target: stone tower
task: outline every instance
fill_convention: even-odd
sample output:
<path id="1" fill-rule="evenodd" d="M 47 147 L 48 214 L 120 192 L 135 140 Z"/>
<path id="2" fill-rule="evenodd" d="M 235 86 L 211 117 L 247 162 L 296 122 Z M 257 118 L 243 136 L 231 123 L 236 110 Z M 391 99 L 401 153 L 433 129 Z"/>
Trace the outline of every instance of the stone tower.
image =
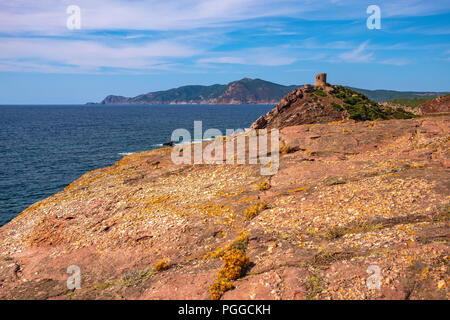
<path id="1" fill-rule="evenodd" d="M 326 73 L 321 73 L 316 75 L 316 78 L 314 86 L 323 87 L 327 86 L 326 85 L 326 81 L 327 75 Z"/>

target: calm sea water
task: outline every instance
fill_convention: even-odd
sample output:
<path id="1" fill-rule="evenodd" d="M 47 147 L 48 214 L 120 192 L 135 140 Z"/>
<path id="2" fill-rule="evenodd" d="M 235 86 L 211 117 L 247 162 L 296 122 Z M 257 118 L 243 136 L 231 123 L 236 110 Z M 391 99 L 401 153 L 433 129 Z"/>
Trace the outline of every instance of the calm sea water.
<path id="1" fill-rule="evenodd" d="M 216 128 L 225 133 L 225 129 L 247 128 L 256 119 L 271 109 L 273 105 L 248 105 L 240 106 L 218 105 L 213 106 L 195 105 L 174 106 L 170 105 L 104 106 L 81 106 L 0 106 L 0 226 L 6 223 L 30 205 L 59 191 L 86 172 L 94 169 L 111 165 L 122 158 L 123 154 L 153 149 L 163 142 L 169 141 L 173 130 L 177 128 L 186 128 L 192 132 L 194 120 L 203 120 L 203 129 Z"/>

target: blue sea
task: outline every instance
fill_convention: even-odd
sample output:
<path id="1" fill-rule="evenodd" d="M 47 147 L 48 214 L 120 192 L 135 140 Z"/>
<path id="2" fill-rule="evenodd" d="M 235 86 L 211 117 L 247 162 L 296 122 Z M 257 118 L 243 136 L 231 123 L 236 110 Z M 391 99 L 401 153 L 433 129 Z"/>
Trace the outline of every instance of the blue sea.
<path id="1" fill-rule="evenodd" d="M 194 120 L 203 120 L 203 131 L 209 128 L 218 128 L 225 134 L 225 129 L 247 128 L 256 119 L 270 110 L 274 105 L 131 105 L 126 106 L 82 105 L 55 105 L 47 106 L 38 106 L 0 106 L 0 226 L 8 222 L 30 205 L 62 190 L 66 186 L 86 172 L 98 168 L 112 165 L 126 154 L 157 148 L 163 143 L 169 141 L 173 130 L 179 128 L 185 128 L 193 132 Z"/>

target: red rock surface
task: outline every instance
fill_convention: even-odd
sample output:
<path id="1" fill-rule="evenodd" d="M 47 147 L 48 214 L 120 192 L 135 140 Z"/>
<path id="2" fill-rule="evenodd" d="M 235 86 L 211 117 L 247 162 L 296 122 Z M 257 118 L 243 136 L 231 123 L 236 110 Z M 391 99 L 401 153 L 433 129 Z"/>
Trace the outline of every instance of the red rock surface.
<path id="1" fill-rule="evenodd" d="M 443 96 L 435 98 L 429 101 L 428 101 L 420 106 L 419 109 L 420 114 L 444 113 L 449 113 L 450 111 L 450 95 L 445 95 L 447 96 Z"/>
<path id="2" fill-rule="evenodd" d="M 435 116 L 428 118 L 366 122 L 343 121 L 285 127 L 279 134 L 285 152 L 281 154 L 279 171 L 274 176 L 261 176 L 258 165 L 217 164 L 175 165 L 170 158 L 171 148 L 143 152 L 127 156 L 113 166 L 88 172 L 61 192 L 31 206 L 0 230 L 0 299 L 211 299 L 209 289 L 224 264 L 217 252 L 232 244 L 242 231 L 248 232 L 248 243 L 244 249 L 251 262 L 245 274 L 233 282 L 235 288 L 224 293 L 224 299 L 448 299 L 449 225 L 449 142 L 449 116 Z M 67 268 L 72 264 L 81 268 L 81 290 L 67 290 Z M 381 289 L 367 288 L 367 267 L 377 264 L 381 271 Z M 244 218 L 244 210 L 258 202 L 265 202 L 269 206 L 252 219 Z M 156 271 L 153 265 L 164 258 L 170 269 Z M 260 182 L 268 182 L 269 188 L 259 188 Z"/>

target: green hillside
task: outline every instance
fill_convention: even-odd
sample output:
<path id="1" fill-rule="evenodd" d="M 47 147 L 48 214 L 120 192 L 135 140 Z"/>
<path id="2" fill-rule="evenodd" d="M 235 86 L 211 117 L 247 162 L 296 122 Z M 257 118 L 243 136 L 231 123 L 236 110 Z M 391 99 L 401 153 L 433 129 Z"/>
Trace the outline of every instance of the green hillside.
<path id="1" fill-rule="evenodd" d="M 443 95 L 447 94 L 449 92 L 425 92 L 405 91 L 383 90 L 371 90 L 358 88 L 348 87 L 353 90 L 361 93 L 367 96 L 368 98 L 378 102 L 382 102 L 391 100 L 395 99 L 414 98 L 432 98 Z"/>

